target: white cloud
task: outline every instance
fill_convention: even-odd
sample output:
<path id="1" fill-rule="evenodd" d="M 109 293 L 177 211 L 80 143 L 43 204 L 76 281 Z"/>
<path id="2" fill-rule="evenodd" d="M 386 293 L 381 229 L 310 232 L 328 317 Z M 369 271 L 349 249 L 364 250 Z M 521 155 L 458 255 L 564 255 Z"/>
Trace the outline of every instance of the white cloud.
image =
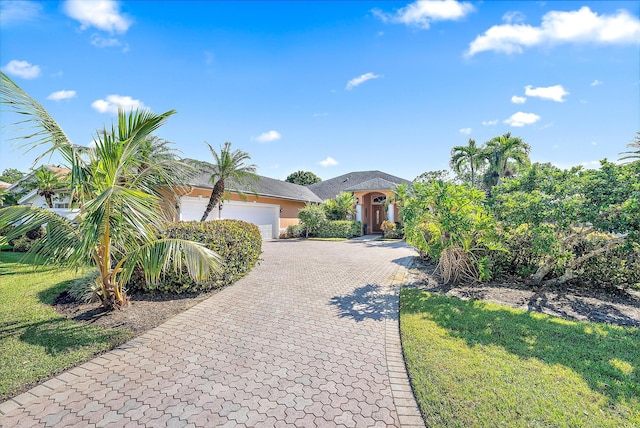
<path id="1" fill-rule="evenodd" d="M 591 84 L 592 87 L 602 85 L 603 83 L 603 82 L 596 79 L 597 80 L 594 80 Z"/>
<path id="2" fill-rule="evenodd" d="M 527 98 L 514 95 L 511 99 L 511 102 L 515 104 L 522 104 L 526 102 Z"/>
<path id="3" fill-rule="evenodd" d="M 519 23 L 524 21 L 525 20 L 525 16 L 522 12 L 516 11 L 511 11 L 506 13 L 505 13 L 502 18 L 504 22 L 509 23 Z"/>
<path id="4" fill-rule="evenodd" d="M 548 123 L 540 127 L 539 129 L 542 130 L 549 128 L 553 126 L 554 126 L 554 122 L 549 122 L 551 123 Z"/>
<path id="5" fill-rule="evenodd" d="M 124 34 L 132 24 L 131 20 L 120 12 L 118 2 L 111 0 L 88 1 L 84 0 L 67 0 L 63 7 L 66 14 L 70 17 L 80 22 L 82 30 L 92 27 L 112 33 Z"/>
<path id="6" fill-rule="evenodd" d="M 3 0 L 0 4 L 0 24 L 2 27 L 32 21 L 38 18 L 42 9 L 41 5 L 32 1 L 27 1 Z"/>
<path id="7" fill-rule="evenodd" d="M 598 143 L 594 141 L 592 141 L 591 144 L 592 146 L 596 146 Z"/>
<path id="8" fill-rule="evenodd" d="M 61 90 L 51 93 L 47 98 L 47 99 L 57 101 L 73 98 L 77 95 L 75 90 Z"/>
<path id="9" fill-rule="evenodd" d="M 584 168 L 589 169 L 600 169 L 601 165 L 600 161 L 594 160 L 591 161 L 583 162 L 581 164 Z"/>
<path id="10" fill-rule="evenodd" d="M 472 130 L 471 128 L 463 128 L 459 130 L 459 132 L 460 134 L 469 135 L 471 134 Z"/>
<path id="11" fill-rule="evenodd" d="M 400 23 L 410 26 L 414 26 L 425 29 L 430 27 L 431 22 L 449 20 L 459 20 L 475 10 L 474 6 L 470 3 L 466 2 L 460 2 L 453 0 L 418 0 L 398 10 L 392 14 L 375 9 L 371 12 L 384 22 Z"/>
<path id="12" fill-rule="evenodd" d="M 2 67 L 2 71 L 8 74 L 20 77 L 26 79 L 33 79 L 39 76 L 41 71 L 39 66 L 33 65 L 26 61 L 16 60 L 11 60 L 8 64 Z"/>
<path id="13" fill-rule="evenodd" d="M 495 125 L 500 121 L 496 119 L 497 120 L 483 121 L 482 120 L 482 125 L 485 126 L 491 126 Z"/>
<path id="14" fill-rule="evenodd" d="M 371 72 L 362 75 L 358 77 L 351 79 L 347 84 L 345 89 L 350 90 L 354 88 L 367 81 L 367 80 L 376 79 L 382 77 L 381 75 L 378 75 Z"/>
<path id="15" fill-rule="evenodd" d="M 106 96 L 106 100 L 101 99 L 94 101 L 91 105 L 95 110 L 101 113 L 110 113 L 114 114 L 118 113 L 118 109 L 121 108 L 124 110 L 134 110 L 139 109 L 141 110 L 147 108 L 140 100 L 133 99 L 129 96 L 123 96 L 115 94 Z"/>
<path id="16" fill-rule="evenodd" d="M 121 42 L 118 39 L 111 37 L 106 38 L 94 33 L 91 37 L 91 44 L 99 48 L 114 47 L 121 46 Z"/>
<path id="17" fill-rule="evenodd" d="M 327 158 L 317 163 L 320 165 L 324 167 L 334 166 L 338 165 L 338 162 L 334 159 L 331 157 L 327 157 Z"/>
<path id="18" fill-rule="evenodd" d="M 542 87 L 534 88 L 530 85 L 525 87 L 525 95 L 532 97 L 537 97 L 552 100 L 558 102 L 563 102 L 566 100 L 562 98 L 570 93 L 564 89 L 562 85 L 556 85 L 548 87 Z"/>
<path id="19" fill-rule="evenodd" d="M 640 44 L 640 20 L 627 11 L 622 9 L 611 15 L 599 15 L 586 6 L 576 11 L 552 11 L 545 14 L 539 27 L 519 23 L 515 24 L 510 23 L 492 26 L 483 34 L 477 37 L 470 43 L 466 55 L 471 56 L 484 51 L 494 51 L 509 54 L 523 52 L 523 48 L 542 44 L 583 43 L 618 44 Z"/>
<path id="20" fill-rule="evenodd" d="M 254 138 L 252 137 L 253 140 L 263 143 L 272 142 L 278 140 L 282 137 L 280 133 L 274 130 L 272 130 L 263 133 L 257 137 Z"/>
<path id="21" fill-rule="evenodd" d="M 326 112 L 322 113 L 315 113 L 314 112 L 313 117 L 327 117 L 329 114 Z"/>
<path id="22" fill-rule="evenodd" d="M 532 124 L 536 122 L 542 118 L 534 113 L 517 112 L 503 122 L 515 127 L 521 127 Z"/>

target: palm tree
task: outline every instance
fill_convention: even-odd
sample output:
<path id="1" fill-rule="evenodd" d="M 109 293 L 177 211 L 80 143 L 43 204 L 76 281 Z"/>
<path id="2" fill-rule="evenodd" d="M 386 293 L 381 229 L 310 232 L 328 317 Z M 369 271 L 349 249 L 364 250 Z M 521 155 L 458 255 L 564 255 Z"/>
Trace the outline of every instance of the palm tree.
<path id="1" fill-rule="evenodd" d="M 57 174 L 46 167 L 43 166 L 35 171 L 35 173 L 30 181 L 27 185 L 28 188 L 37 190 L 37 194 L 44 197 L 49 208 L 53 208 L 53 197 L 60 192 L 62 188 L 68 187 L 64 180 Z"/>
<path id="2" fill-rule="evenodd" d="M 485 155 L 488 162 L 488 170 L 485 174 L 484 179 L 486 184 L 490 187 L 500 184 L 503 178 L 511 176 L 515 174 L 519 167 L 530 164 L 529 156 L 530 146 L 518 137 L 512 137 L 508 131 L 504 135 L 496 137 L 485 143 Z"/>
<path id="3" fill-rule="evenodd" d="M 214 164 L 209 167 L 210 181 L 213 186 L 209 201 L 200 222 L 206 221 L 210 213 L 213 209 L 224 197 L 226 184 L 234 183 L 237 184 L 245 184 L 250 180 L 257 181 L 259 177 L 255 174 L 256 170 L 256 166 L 252 164 L 244 164 L 251 158 L 249 154 L 238 149 L 231 152 L 231 142 L 226 142 L 220 148 L 219 154 L 210 144 L 206 143 L 209 148 L 214 159 Z"/>
<path id="4" fill-rule="evenodd" d="M 356 210 L 356 200 L 353 194 L 349 192 L 340 192 L 335 198 L 327 200 L 324 205 L 324 209 L 329 220 L 347 220 L 352 217 Z"/>
<path id="5" fill-rule="evenodd" d="M 626 160 L 630 160 L 631 163 L 635 160 L 640 160 L 640 132 L 637 132 L 637 134 L 633 141 L 627 144 L 628 149 L 629 148 L 633 150 L 622 152 L 621 151 L 620 155 L 626 155 L 618 159 L 621 161 Z"/>
<path id="6" fill-rule="evenodd" d="M 129 302 L 124 287 L 136 267 L 142 268 L 146 281 L 156 281 L 167 268 L 182 269 L 183 265 L 195 281 L 204 281 L 219 267 L 220 259 L 214 252 L 197 243 L 184 240 L 159 238 L 166 217 L 159 185 L 165 194 L 178 184 L 173 180 L 186 165 L 176 161 L 154 162 L 140 156 L 150 134 L 164 124 L 175 111 L 169 111 L 160 115 L 145 111 L 118 112 L 118 127 L 112 126 L 112 131 L 98 133 L 93 151 L 79 148 L 71 143 L 59 126 L 39 103 L 30 97 L 3 73 L 0 90 L 2 104 L 35 124 L 39 131 L 24 138 L 28 147 L 33 148 L 46 144 L 50 146 L 46 153 L 58 152 L 68 161 L 71 171 L 71 182 L 81 210 L 77 218 L 72 222 L 46 209 L 28 206 L 15 206 L 0 209 L 0 228 L 10 224 L 19 224 L 3 240 L 1 244 L 32 229 L 46 225 L 46 235 L 32 247 L 31 252 L 38 256 L 42 265 L 47 263 L 75 267 L 86 265 L 95 267 L 99 274 L 96 281 L 104 307 L 121 308 Z"/>
<path id="7" fill-rule="evenodd" d="M 453 170 L 459 175 L 460 175 L 464 166 L 468 165 L 471 175 L 471 183 L 472 187 L 475 187 L 475 173 L 483 166 L 486 161 L 485 150 L 477 145 L 474 139 L 469 139 L 467 146 L 456 146 L 452 148 L 450 164 Z"/>

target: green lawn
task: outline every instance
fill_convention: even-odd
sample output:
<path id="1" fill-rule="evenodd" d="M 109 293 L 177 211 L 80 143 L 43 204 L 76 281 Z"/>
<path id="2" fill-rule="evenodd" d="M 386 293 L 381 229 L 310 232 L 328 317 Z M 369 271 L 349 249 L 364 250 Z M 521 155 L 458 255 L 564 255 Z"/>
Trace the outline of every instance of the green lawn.
<path id="1" fill-rule="evenodd" d="M 585 322 L 576 322 L 479 301 L 467 301 L 412 289 L 403 289 L 401 293 L 401 332 L 406 362 L 417 399 L 427 426 L 450 427 L 492 426 L 519 427 L 640 427 L 640 329 Z"/>
<path id="2" fill-rule="evenodd" d="M 113 347 L 132 335 L 128 331 L 89 326 L 60 317 L 48 304 L 66 287 L 69 281 L 78 278 L 79 274 L 72 270 L 61 270 L 53 268 L 34 271 L 34 264 L 22 262 L 23 253 L 0 252 L 0 401 L 14 395 L 26 385 L 33 384 L 89 358 L 96 353 Z"/>

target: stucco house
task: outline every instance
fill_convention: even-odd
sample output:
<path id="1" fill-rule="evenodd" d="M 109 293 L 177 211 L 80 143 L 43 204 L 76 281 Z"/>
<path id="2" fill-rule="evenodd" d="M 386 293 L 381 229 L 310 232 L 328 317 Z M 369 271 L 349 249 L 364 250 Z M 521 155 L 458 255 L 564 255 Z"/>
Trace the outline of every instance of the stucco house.
<path id="1" fill-rule="evenodd" d="M 356 219 L 362 222 L 364 231 L 368 233 L 382 232 L 380 226 L 385 219 L 395 222 L 398 218 L 398 207 L 390 200 L 397 185 L 404 183 L 411 184 L 408 180 L 378 171 L 362 171 L 345 174 L 307 187 L 259 175 L 258 180 L 242 186 L 231 184 L 227 185 L 228 199 L 212 210 L 207 220 L 224 219 L 238 219 L 257 224 L 264 239 L 276 239 L 289 225 L 299 224 L 298 211 L 308 203 L 321 203 L 336 196 L 341 192 L 352 192 L 356 200 Z M 177 190 L 177 199 L 166 202 L 176 206 L 175 221 L 199 221 L 205 211 L 213 186 L 209 179 L 211 174 L 201 173 Z M 55 200 L 52 210 L 72 220 L 80 210 L 70 208 L 69 193 L 62 190 Z M 44 197 L 38 195 L 36 190 L 32 190 L 19 200 L 19 204 L 48 208 Z M 69 169 L 45 166 L 58 174 L 69 174 Z M 14 190 L 19 190 L 20 182 L 13 184 Z"/>
<path id="2" fill-rule="evenodd" d="M 280 231 L 286 229 L 289 225 L 298 224 L 298 211 L 308 203 L 322 203 L 322 200 L 307 187 L 263 176 L 258 176 L 258 180 L 242 186 L 231 184 L 226 187 L 230 197 L 221 204 L 221 209 L 215 207 L 208 216 L 207 220 L 221 219 L 236 219 L 248 221 L 259 226 L 263 238 L 268 239 L 278 238 Z M 189 185 L 178 191 L 177 209 L 178 213 L 176 220 L 188 221 L 193 220 L 200 220 L 208 203 L 213 187 L 209 180 L 210 174 L 202 174 L 191 181 Z"/>
<path id="3" fill-rule="evenodd" d="M 367 233 L 381 233 L 381 224 L 386 219 L 393 222 L 398 220 L 398 207 L 391 199 L 397 186 L 404 183 L 410 185 L 411 181 L 379 171 L 368 171 L 353 172 L 308 186 L 308 188 L 324 201 L 335 197 L 341 192 L 352 192 L 356 200 L 356 220 L 361 221 L 363 225 L 363 230 Z"/>

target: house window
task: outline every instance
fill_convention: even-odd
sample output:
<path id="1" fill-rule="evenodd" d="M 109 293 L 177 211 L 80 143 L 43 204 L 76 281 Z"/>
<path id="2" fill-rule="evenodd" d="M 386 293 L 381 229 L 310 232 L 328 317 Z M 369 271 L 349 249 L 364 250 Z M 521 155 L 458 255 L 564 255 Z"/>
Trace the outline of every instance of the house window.
<path id="1" fill-rule="evenodd" d="M 385 202 L 386 201 L 386 197 L 385 195 L 382 195 L 378 196 L 373 199 L 373 203 L 376 204 L 381 204 Z"/>
<path id="2" fill-rule="evenodd" d="M 61 209 L 68 209 L 69 207 L 69 203 L 54 203 L 54 208 Z"/>

